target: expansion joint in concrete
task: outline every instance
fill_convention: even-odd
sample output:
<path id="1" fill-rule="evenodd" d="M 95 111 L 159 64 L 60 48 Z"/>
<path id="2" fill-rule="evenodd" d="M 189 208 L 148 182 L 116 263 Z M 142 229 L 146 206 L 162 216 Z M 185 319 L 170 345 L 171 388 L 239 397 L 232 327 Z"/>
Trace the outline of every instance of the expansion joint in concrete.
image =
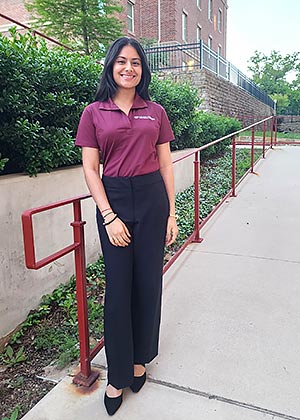
<path id="1" fill-rule="evenodd" d="M 290 420 L 300 420 L 300 417 L 296 417 L 292 416 L 265 408 L 251 404 L 231 399 L 202 391 L 188 387 L 186 387 L 176 384 L 148 377 L 147 379 L 148 381 L 158 385 L 164 386 L 168 388 L 187 393 L 199 396 L 210 400 L 214 400 L 239 407 L 250 410 L 260 412 L 267 415 L 274 416 L 281 419 Z"/>

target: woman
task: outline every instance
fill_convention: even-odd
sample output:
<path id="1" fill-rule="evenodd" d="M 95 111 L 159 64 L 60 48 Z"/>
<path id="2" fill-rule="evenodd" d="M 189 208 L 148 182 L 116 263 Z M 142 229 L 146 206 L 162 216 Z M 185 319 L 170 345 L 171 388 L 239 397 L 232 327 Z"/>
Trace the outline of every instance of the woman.
<path id="1" fill-rule="evenodd" d="M 169 121 L 163 108 L 150 100 L 148 91 L 151 75 L 144 51 L 139 43 L 132 38 L 122 37 L 112 44 L 107 54 L 95 102 L 86 107 L 81 117 L 75 144 L 82 147 L 82 158 L 85 177 L 89 189 L 97 206 L 97 221 L 106 270 L 106 286 L 104 316 L 104 330 L 105 348 L 108 367 L 108 380 L 104 400 L 108 414 L 115 414 L 122 402 L 122 390 L 129 386 L 133 392 L 138 392 L 146 381 L 146 365 L 157 355 L 161 307 L 162 274 L 164 246 L 174 242 L 178 233 L 175 214 L 173 170 L 169 144 L 174 138 Z M 103 161 L 103 177 L 99 177 L 99 150 Z"/>

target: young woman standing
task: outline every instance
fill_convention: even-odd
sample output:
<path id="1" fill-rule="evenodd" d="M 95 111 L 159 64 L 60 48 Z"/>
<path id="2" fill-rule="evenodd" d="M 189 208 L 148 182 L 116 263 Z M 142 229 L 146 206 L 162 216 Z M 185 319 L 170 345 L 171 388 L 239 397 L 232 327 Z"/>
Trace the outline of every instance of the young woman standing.
<path id="1" fill-rule="evenodd" d="M 123 388 L 130 387 L 133 392 L 138 392 L 146 381 L 145 364 L 150 362 L 158 353 L 159 331 L 161 312 L 162 272 L 164 247 L 174 242 L 178 233 L 175 215 L 174 184 L 173 171 L 169 143 L 174 137 L 165 109 L 150 100 L 148 91 L 151 75 L 144 51 L 140 44 L 133 38 L 122 37 L 112 44 L 107 54 L 95 102 L 87 106 L 82 114 L 75 143 L 82 148 L 82 158 L 85 177 L 89 189 L 97 206 L 97 221 L 106 270 L 106 284 L 104 318 L 104 330 L 105 348 L 108 367 L 108 381 L 104 401 L 108 414 L 115 414 L 122 402 Z M 103 177 L 99 175 L 100 154 L 103 162 Z"/>

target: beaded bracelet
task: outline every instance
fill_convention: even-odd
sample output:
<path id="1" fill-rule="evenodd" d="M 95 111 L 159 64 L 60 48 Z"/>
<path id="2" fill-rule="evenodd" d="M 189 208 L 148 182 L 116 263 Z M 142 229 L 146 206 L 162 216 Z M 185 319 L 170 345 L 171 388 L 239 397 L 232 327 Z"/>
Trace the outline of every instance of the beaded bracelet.
<path id="1" fill-rule="evenodd" d="M 111 220 L 107 222 L 103 222 L 103 226 L 106 226 L 110 224 L 114 221 L 115 221 L 118 216 L 116 213 L 115 215 Z"/>

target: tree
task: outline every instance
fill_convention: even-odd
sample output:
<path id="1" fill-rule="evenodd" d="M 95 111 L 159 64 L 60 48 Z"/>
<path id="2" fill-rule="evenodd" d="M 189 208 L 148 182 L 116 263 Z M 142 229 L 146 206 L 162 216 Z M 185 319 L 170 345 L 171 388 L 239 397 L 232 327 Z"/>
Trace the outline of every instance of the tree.
<path id="1" fill-rule="evenodd" d="M 122 23 L 115 15 L 122 11 L 122 7 L 118 6 L 115 0 L 27 0 L 26 5 L 27 9 L 31 12 L 36 20 L 37 27 L 47 34 L 54 37 L 63 43 L 78 50 L 83 49 L 86 55 L 95 52 L 103 54 L 112 40 L 122 35 Z"/>
<path id="2" fill-rule="evenodd" d="M 278 113 L 299 113 L 300 105 L 299 89 L 300 85 L 300 57 L 298 52 L 282 56 L 278 51 L 272 50 L 269 56 L 257 51 L 254 54 L 250 59 L 248 68 L 253 74 L 252 78 L 255 83 L 275 100 L 277 101 L 277 109 Z M 289 80 L 291 75 L 293 76 L 293 80 Z"/>

